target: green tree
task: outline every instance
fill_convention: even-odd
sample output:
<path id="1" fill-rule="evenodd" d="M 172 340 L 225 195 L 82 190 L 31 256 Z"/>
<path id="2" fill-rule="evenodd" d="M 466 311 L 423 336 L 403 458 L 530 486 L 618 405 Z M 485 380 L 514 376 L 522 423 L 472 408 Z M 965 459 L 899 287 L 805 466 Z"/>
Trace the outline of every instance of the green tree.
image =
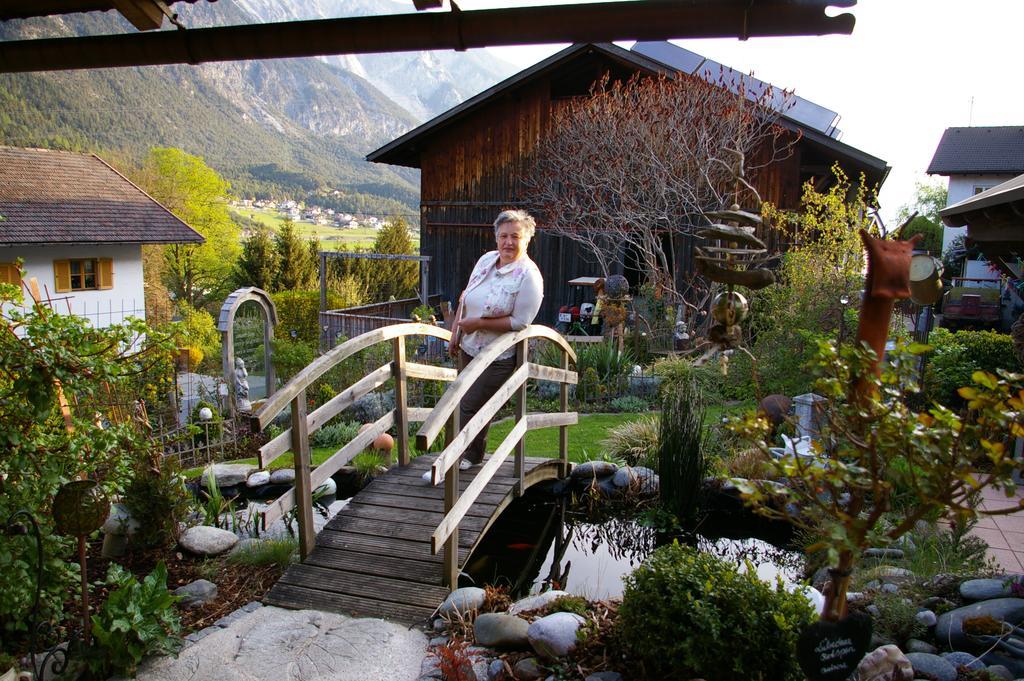
<path id="1" fill-rule="evenodd" d="M 940 183 L 924 183 L 918 182 L 915 186 L 915 195 L 912 202 L 901 207 L 897 214 L 898 223 L 902 224 L 915 211 L 921 216 L 928 219 L 934 224 L 938 225 L 942 224 L 939 212 L 946 207 L 948 198 L 948 190 Z"/>
<path id="2" fill-rule="evenodd" d="M 276 278 L 276 290 L 310 290 L 315 286 L 318 264 L 316 259 L 312 258 L 310 248 L 296 232 L 294 223 L 290 220 L 286 219 L 282 224 L 275 237 L 275 244 L 279 260 L 279 266 Z"/>
<path id="3" fill-rule="evenodd" d="M 902 228 L 897 236 L 898 239 L 905 240 L 917 234 L 921 234 L 923 238 L 915 248 L 926 251 L 934 256 L 941 256 L 944 230 L 943 226 L 922 215 L 918 215 Z"/>
<path id="4" fill-rule="evenodd" d="M 268 292 L 273 292 L 280 261 L 274 240 L 268 227 L 259 224 L 242 243 L 242 252 L 236 264 L 233 277 L 236 285 L 240 287 L 253 286 L 260 288 Z"/>
<path id="5" fill-rule="evenodd" d="M 200 158 L 175 148 L 153 148 L 144 162 L 138 181 L 147 192 L 206 238 L 205 244 L 172 244 L 165 248 L 165 284 L 175 298 L 186 302 L 193 307 L 204 307 L 216 302 L 227 293 L 232 280 L 232 272 L 240 251 L 239 232 L 227 209 L 229 184 Z"/>
<path id="6" fill-rule="evenodd" d="M 394 262 L 370 260 L 365 261 L 367 273 L 367 288 L 375 300 L 387 300 L 391 298 L 414 297 L 419 283 L 419 270 L 418 263 L 414 261 L 398 261 Z M 415 251 L 406 221 L 399 217 L 393 217 L 386 222 L 379 232 L 374 242 L 373 251 L 377 253 L 401 255 L 414 255 Z"/>

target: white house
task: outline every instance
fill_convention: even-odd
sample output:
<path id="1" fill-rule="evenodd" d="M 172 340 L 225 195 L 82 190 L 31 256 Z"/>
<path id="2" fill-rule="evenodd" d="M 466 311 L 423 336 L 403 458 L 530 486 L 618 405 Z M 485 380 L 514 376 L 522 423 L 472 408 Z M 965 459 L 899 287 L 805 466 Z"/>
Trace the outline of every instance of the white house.
<path id="1" fill-rule="evenodd" d="M 81 315 L 100 327 L 120 322 L 128 316 L 145 318 L 142 254 L 143 244 L 203 243 L 203 237 L 94 154 L 0 146 L 0 282 L 19 283 L 19 260 L 25 281 L 35 277 L 44 297 L 49 296 L 57 312 Z"/>
<path id="2" fill-rule="evenodd" d="M 1003 183 L 1024 172 L 1024 126 L 997 126 L 993 127 L 948 127 L 942 137 L 927 170 L 929 174 L 949 177 L 947 207 L 958 204 L 971 197 Z M 966 263 L 962 276 L 984 278 L 996 276 L 983 261 L 971 260 Z M 966 234 L 966 227 L 951 227 L 947 225 L 944 230 L 943 253 L 955 238 Z"/>

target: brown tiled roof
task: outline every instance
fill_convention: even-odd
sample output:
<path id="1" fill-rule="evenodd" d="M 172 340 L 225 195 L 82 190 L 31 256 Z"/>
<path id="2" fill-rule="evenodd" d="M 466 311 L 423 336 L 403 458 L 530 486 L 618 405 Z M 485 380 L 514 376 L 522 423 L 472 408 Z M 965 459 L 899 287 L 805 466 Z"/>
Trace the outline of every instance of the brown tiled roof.
<path id="1" fill-rule="evenodd" d="M 0 245 L 100 243 L 203 243 L 203 237 L 94 154 L 0 146 Z"/>

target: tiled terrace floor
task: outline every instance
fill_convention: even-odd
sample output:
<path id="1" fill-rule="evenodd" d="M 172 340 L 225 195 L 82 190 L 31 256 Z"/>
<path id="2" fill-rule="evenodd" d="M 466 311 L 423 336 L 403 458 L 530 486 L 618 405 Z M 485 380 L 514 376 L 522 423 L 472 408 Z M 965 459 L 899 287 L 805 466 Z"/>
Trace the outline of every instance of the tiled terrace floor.
<path id="1" fill-rule="evenodd" d="M 984 540 L 989 546 L 988 555 L 992 558 L 1008 572 L 1024 573 L 1024 509 L 1010 515 L 994 516 L 981 516 L 972 533 Z M 1011 498 L 1005 496 L 1001 490 L 983 489 L 981 508 L 993 510 L 1018 504 L 1024 496 L 1024 487 L 1018 486 L 1016 495 Z"/>

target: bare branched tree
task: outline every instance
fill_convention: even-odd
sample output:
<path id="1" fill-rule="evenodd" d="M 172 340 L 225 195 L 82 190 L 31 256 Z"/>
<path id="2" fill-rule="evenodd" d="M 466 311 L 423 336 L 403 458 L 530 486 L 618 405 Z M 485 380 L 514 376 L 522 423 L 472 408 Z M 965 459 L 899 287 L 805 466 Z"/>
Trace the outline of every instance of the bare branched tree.
<path id="1" fill-rule="evenodd" d="M 672 76 L 636 76 L 627 82 L 610 82 L 607 75 L 596 83 L 588 96 L 567 101 L 553 112 L 551 126 L 524 167 L 521 183 L 524 197 L 542 217 L 545 231 L 577 241 L 607 277 L 630 250 L 648 273 L 648 280 L 675 302 L 694 306 L 709 293 L 695 290 L 696 277 L 674 276 L 672 246 L 677 235 L 692 233 L 703 223 L 702 214 L 737 203 L 755 207 L 761 202 L 751 183 L 761 169 L 788 156 L 798 136 L 778 126 L 779 112 L 787 107 L 790 94 L 768 91 L 758 100 L 726 88 L 724 74 L 715 80 L 679 74 Z M 677 279 L 684 282 L 685 291 L 677 291 Z"/>

